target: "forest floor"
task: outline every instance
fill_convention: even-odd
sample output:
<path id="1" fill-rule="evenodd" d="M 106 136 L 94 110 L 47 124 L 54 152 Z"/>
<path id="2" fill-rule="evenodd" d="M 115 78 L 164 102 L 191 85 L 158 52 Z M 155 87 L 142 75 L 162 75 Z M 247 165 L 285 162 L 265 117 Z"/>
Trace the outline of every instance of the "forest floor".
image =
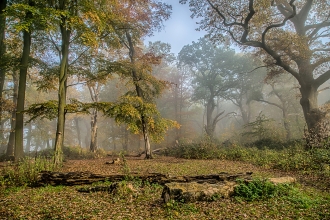
<path id="1" fill-rule="evenodd" d="M 147 184 L 136 181 L 131 182 L 135 190 L 128 192 L 122 192 L 116 195 L 105 192 L 83 193 L 76 191 L 83 186 L 50 186 L 33 188 L 24 186 L 8 188 L 0 192 L 0 219 L 316 219 L 330 219 L 330 179 L 316 176 L 293 173 L 288 173 L 270 169 L 266 169 L 238 161 L 216 160 L 191 160 L 168 157 L 158 157 L 152 160 L 146 160 L 136 157 L 126 157 L 126 164 L 106 164 L 106 162 L 116 158 L 109 157 L 100 159 L 84 160 L 67 160 L 59 171 L 65 172 L 78 171 L 88 171 L 98 174 L 126 174 L 130 171 L 138 174 L 159 173 L 176 176 L 187 175 L 215 174 L 222 172 L 235 173 L 253 171 L 253 177 L 263 178 L 289 176 L 297 177 L 298 182 L 296 186 L 297 192 L 289 197 L 272 198 L 264 200 L 248 202 L 237 198 L 220 199 L 210 202 L 201 202 L 189 203 L 171 202 L 164 204 L 161 198 L 163 186 L 156 184 Z M 102 185 L 110 183 L 97 183 L 93 185 Z"/>

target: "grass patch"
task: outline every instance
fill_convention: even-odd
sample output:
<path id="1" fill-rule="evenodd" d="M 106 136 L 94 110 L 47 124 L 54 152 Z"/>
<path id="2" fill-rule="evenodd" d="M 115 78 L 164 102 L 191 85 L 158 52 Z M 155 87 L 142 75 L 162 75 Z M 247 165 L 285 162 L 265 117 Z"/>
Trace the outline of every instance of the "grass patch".
<path id="1" fill-rule="evenodd" d="M 305 193 L 300 189 L 294 185 L 290 184 L 280 184 L 276 185 L 267 180 L 258 179 L 254 179 L 254 180 L 247 183 L 239 179 L 239 185 L 235 189 L 235 198 L 239 201 L 243 200 L 249 202 L 254 201 L 258 201 L 272 199 L 276 199 L 284 201 L 289 202 L 297 209 L 307 209 L 322 203 L 318 198 L 314 198 L 306 193 Z"/>

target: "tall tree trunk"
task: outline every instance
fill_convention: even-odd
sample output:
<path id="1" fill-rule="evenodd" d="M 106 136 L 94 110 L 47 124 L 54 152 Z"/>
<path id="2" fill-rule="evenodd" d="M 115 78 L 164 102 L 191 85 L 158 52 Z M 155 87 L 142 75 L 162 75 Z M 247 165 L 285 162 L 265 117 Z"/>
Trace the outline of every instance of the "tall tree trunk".
<path id="1" fill-rule="evenodd" d="M 5 53 L 5 47 L 4 43 L 5 35 L 5 30 L 6 18 L 4 14 L 4 8 L 5 10 L 7 4 L 7 0 L 0 0 L 0 59 L 1 61 L 4 60 L 3 57 Z M 3 65 L 3 63 L 0 67 L 0 141 L 0 148 L 2 148 L 2 140 L 4 140 L 4 126 L 2 120 L 2 111 L 3 111 L 1 107 L 2 105 L 1 103 L 3 98 L 3 94 L 5 78 L 5 69 Z"/>
<path id="2" fill-rule="evenodd" d="M 211 94 L 209 99 L 207 103 L 206 110 L 206 125 L 205 129 L 206 133 L 209 137 L 213 138 L 215 129 L 215 124 L 214 126 L 212 115 L 216 106 L 214 102 L 214 96 Z"/>
<path id="3" fill-rule="evenodd" d="M 46 142 L 46 149 L 50 149 L 51 148 L 50 139 L 47 139 Z"/>
<path id="4" fill-rule="evenodd" d="M 91 134 L 90 151 L 95 153 L 98 147 L 97 136 L 98 125 L 97 127 L 98 117 L 98 113 L 97 109 L 94 109 L 91 118 Z M 99 100 L 99 91 L 100 87 L 99 83 L 95 83 L 94 85 L 88 85 L 89 93 L 90 91 L 91 98 L 93 102 L 98 102 Z"/>
<path id="5" fill-rule="evenodd" d="M 82 147 L 81 132 L 79 126 L 79 118 L 77 117 L 74 118 L 77 134 L 78 144 L 81 148 Z"/>
<path id="6" fill-rule="evenodd" d="M 32 132 L 32 126 L 31 122 L 30 122 L 27 127 L 28 127 L 28 130 L 26 140 L 26 145 L 25 152 L 26 152 L 30 154 L 31 148 Z"/>
<path id="7" fill-rule="evenodd" d="M 303 110 L 304 116 L 309 131 L 314 130 L 318 128 L 320 122 L 324 119 L 325 115 L 318 107 L 317 99 L 318 93 L 317 91 L 318 87 L 314 86 L 313 83 L 307 81 L 307 82 L 301 85 L 300 91 L 302 96 L 300 100 L 300 104 L 301 104 Z"/>
<path id="8" fill-rule="evenodd" d="M 12 111 L 11 123 L 11 127 L 7 149 L 6 156 L 9 157 L 14 157 L 15 139 L 15 134 L 16 116 L 16 108 Z M 16 107 L 17 104 L 18 92 L 18 74 L 15 70 L 13 73 L 13 81 L 14 85 L 13 96 L 13 103 Z"/>
<path id="9" fill-rule="evenodd" d="M 116 152 L 117 148 L 116 143 L 116 139 L 115 126 L 113 123 L 111 127 L 112 127 L 112 133 L 113 147 L 113 152 Z"/>
<path id="10" fill-rule="evenodd" d="M 60 63 L 59 81 L 58 98 L 58 116 L 57 125 L 54 154 L 54 161 L 55 165 L 61 163 L 63 158 L 62 157 L 62 150 L 64 141 L 65 121 L 66 94 L 67 74 L 69 50 L 70 38 L 71 30 L 67 29 L 66 24 L 67 20 L 66 17 L 62 17 L 60 28 L 61 32 L 62 43 L 61 52 L 62 55 Z M 64 6 L 62 5 L 62 7 L 66 7 Z"/>
<path id="11" fill-rule="evenodd" d="M 245 125 L 249 123 L 250 123 L 250 117 L 251 113 L 250 115 L 251 109 L 250 102 L 248 102 L 245 106 L 243 103 L 244 98 L 243 100 L 242 98 L 238 104 L 238 106 L 242 115 L 243 125 Z"/>
<path id="12" fill-rule="evenodd" d="M 286 140 L 288 141 L 290 140 L 292 135 L 291 136 L 291 132 L 290 125 L 288 116 L 289 102 L 289 101 L 284 99 L 282 95 L 275 89 L 275 85 L 273 83 L 272 85 L 272 89 L 275 95 L 277 96 L 281 103 L 281 106 L 278 107 L 282 110 L 283 122 L 283 124 L 286 131 Z"/>
<path id="13" fill-rule="evenodd" d="M 91 117 L 92 118 L 91 123 L 91 134 L 90 151 L 92 152 L 96 152 L 97 148 L 98 148 L 97 135 L 98 126 L 97 125 L 98 117 L 98 113 L 97 109 L 94 109 Z"/>
<path id="14" fill-rule="evenodd" d="M 25 102 L 26 83 L 27 75 L 29 60 L 31 44 L 31 33 L 25 30 L 23 32 L 23 51 L 20 63 L 20 73 L 19 82 L 18 95 L 16 111 L 16 115 L 15 136 L 15 149 L 14 153 L 15 157 L 15 161 L 17 161 L 24 156 L 23 143 L 24 134 L 23 136 L 24 125 L 24 112 L 23 114 Z M 32 17 L 32 13 L 31 12 L 27 12 L 26 17 L 28 19 Z M 30 6 L 32 3 L 30 0 L 29 2 Z"/>
<path id="15" fill-rule="evenodd" d="M 283 102 L 282 116 L 283 114 L 283 121 L 284 127 L 286 131 L 286 140 L 289 141 L 292 137 L 290 126 L 289 118 L 288 117 L 287 106 L 283 106 L 285 105 Z"/>
<path id="16" fill-rule="evenodd" d="M 146 119 L 144 115 L 141 115 L 142 132 L 143 134 L 145 146 L 145 155 L 146 153 L 145 159 L 152 159 L 152 155 L 151 150 L 150 141 L 148 132 L 147 123 Z M 137 72 L 133 67 L 133 70 L 131 71 L 133 80 L 137 94 L 137 96 L 142 98 L 143 100 L 143 93 L 141 88 L 138 83 L 139 79 Z M 126 37 L 128 41 L 129 47 L 129 54 L 131 62 L 133 65 L 134 67 L 135 61 L 135 51 L 134 46 L 130 35 L 126 30 Z"/>

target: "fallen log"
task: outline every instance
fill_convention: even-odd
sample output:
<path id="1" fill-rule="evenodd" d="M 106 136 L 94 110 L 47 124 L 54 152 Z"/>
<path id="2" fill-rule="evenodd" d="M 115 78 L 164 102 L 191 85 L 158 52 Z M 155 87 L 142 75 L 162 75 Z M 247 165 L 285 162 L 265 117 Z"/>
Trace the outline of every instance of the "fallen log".
<path id="1" fill-rule="evenodd" d="M 234 192 L 235 186 L 237 185 L 236 181 L 223 181 L 225 182 L 211 183 L 206 183 L 208 182 L 200 183 L 195 182 L 181 183 L 173 182 L 165 184 L 162 194 L 162 198 L 165 203 L 169 202 L 170 200 L 174 200 L 184 202 L 207 201 L 212 201 L 219 198 L 229 198 Z"/>
<path id="2" fill-rule="evenodd" d="M 210 201 L 221 198 L 228 198 L 234 194 L 235 188 L 238 184 L 236 179 L 232 178 L 228 178 L 224 181 L 212 182 L 195 182 L 197 181 L 189 182 L 174 182 L 166 183 L 163 189 L 162 198 L 165 203 L 169 202 L 170 200 L 174 200 L 184 202 L 206 201 Z M 294 183 L 296 180 L 292 177 L 281 177 L 277 178 L 271 178 L 267 180 L 276 185 L 279 184 L 287 184 Z M 244 178 L 238 178 L 243 180 L 247 183 L 252 179 L 247 176 L 241 176 Z"/>
<path id="3" fill-rule="evenodd" d="M 172 176 L 158 173 L 142 174 L 133 173 L 128 175 L 108 175 L 94 174 L 90 172 L 68 172 L 66 173 L 60 172 L 42 171 L 39 175 L 38 185 L 50 185 L 54 186 L 59 185 L 68 185 L 66 186 L 79 185 L 92 184 L 92 183 L 105 181 L 116 182 L 129 179 L 139 179 L 143 181 L 147 181 L 151 183 L 157 183 L 163 185 L 167 183 L 174 182 L 180 183 L 195 182 L 200 184 L 205 183 L 213 184 L 226 181 L 234 181 L 237 179 L 251 179 L 252 172 L 233 174 L 231 174 L 224 172 L 217 174 L 206 175 L 188 176 Z"/>

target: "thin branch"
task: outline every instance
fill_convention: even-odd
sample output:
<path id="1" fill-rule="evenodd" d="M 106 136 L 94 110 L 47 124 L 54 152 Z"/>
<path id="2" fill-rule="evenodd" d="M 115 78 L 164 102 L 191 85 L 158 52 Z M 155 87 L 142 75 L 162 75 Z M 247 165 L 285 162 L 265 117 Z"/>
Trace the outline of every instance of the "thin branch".
<path id="1" fill-rule="evenodd" d="M 223 117 L 218 119 L 216 123 L 218 123 L 218 122 L 232 114 L 234 115 L 238 115 L 237 114 L 236 112 L 231 112 L 229 113 L 228 113 L 224 116 Z"/>
<path id="2" fill-rule="evenodd" d="M 320 93 L 326 90 L 330 89 L 329 85 L 328 87 L 326 87 L 322 89 L 317 91 L 319 93 Z"/>
<path id="3" fill-rule="evenodd" d="M 238 73 L 239 74 L 251 73 L 258 69 L 266 67 L 264 68 L 268 68 L 270 66 L 274 65 L 275 63 L 274 64 L 270 65 L 272 64 L 267 65 L 259 66 L 255 68 L 250 71 Z"/>
<path id="4" fill-rule="evenodd" d="M 90 48 L 90 46 L 86 48 L 76 59 L 72 61 L 69 65 L 70 67 L 72 65 L 80 59 L 82 55 L 86 53 Z"/>
<path id="5" fill-rule="evenodd" d="M 207 0 L 207 1 L 209 4 L 218 14 L 223 20 L 223 25 L 227 27 L 230 27 L 234 25 L 242 26 L 243 28 L 243 24 L 241 23 L 236 22 L 228 23 L 227 24 L 227 20 L 226 18 L 216 6 L 209 1 L 211 0 Z M 252 0 L 251 0 L 252 2 L 254 1 Z"/>

